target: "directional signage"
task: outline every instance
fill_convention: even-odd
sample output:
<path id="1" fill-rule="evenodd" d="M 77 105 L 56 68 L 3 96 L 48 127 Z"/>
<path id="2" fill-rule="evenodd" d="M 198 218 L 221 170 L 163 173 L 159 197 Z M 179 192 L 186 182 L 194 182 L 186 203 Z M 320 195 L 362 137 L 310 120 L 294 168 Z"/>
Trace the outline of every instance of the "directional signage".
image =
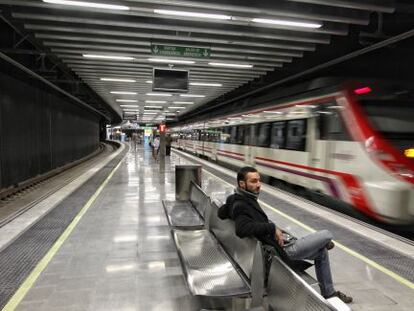
<path id="1" fill-rule="evenodd" d="M 184 46 L 174 46 L 166 45 L 152 44 L 151 49 L 152 55 L 162 56 L 175 57 L 180 57 L 203 58 L 210 58 L 211 50 L 208 48 L 186 47 Z"/>

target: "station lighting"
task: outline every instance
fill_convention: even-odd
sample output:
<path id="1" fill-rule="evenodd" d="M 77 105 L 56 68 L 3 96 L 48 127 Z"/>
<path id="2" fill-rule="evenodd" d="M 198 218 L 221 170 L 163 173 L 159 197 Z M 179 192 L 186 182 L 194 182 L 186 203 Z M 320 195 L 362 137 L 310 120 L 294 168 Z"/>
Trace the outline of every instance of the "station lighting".
<path id="1" fill-rule="evenodd" d="M 194 104 L 194 102 L 190 102 L 178 101 L 173 101 L 174 104 L 185 104 L 190 105 Z"/>
<path id="2" fill-rule="evenodd" d="M 123 108 L 139 108 L 139 105 L 119 105 Z"/>
<path id="3" fill-rule="evenodd" d="M 137 80 L 130 79 L 114 78 L 100 78 L 101 81 L 105 81 L 118 82 L 122 82 L 135 83 L 136 81 Z"/>
<path id="4" fill-rule="evenodd" d="M 167 108 L 171 109 L 185 109 L 185 107 L 175 106 L 171 106 Z"/>
<path id="5" fill-rule="evenodd" d="M 161 133 L 165 133 L 167 128 L 166 126 L 167 125 L 163 123 L 159 125 L 159 132 Z"/>
<path id="6" fill-rule="evenodd" d="M 356 89 L 354 91 L 355 94 L 360 95 L 369 93 L 373 90 L 369 87 L 364 87 Z"/>
<path id="7" fill-rule="evenodd" d="M 172 94 L 164 93 L 146 93 L 147 96 L 161 96 L 168 97 L 172 96 Z"/>
<path id="8" fill-rule="evenodd" d="M 79 1 L 58 0 L 43 0 L 43 2 L 47 3 L 56 4 L 85 7 L 96 8 L 106 9 L 117 10 L 129 10 L 129 7 L 120 5 L 115 5 L 98 3 Z"/>
<path id="9" fill-rule="evenodd" d="M 206 96 L 204 95 L 189 94 L 188 94 L 180 94 L 180 97 L 195 97 L 202 98 Z"/>
<path id="10" fill-rule="evenodd" d="M 195 82 L 190 82 L 190 85 L 197 86 L 212 86 L 221 87 L 222 85 L 223 84 L 217 83 L 211 83 Z"/>
<path id="11" fill-rule="evenodd" d="M 152 115 L 158 114 L 156 113 L 158 112 L 154 112 L 144 111 L 143 114 Z"/>
<path id="12" fill-rule="evenodd" d="M 208 64 L 212 66 L 228 67 L 241 68 L 252 68 L 253 66 L 254 65 L 248 64 L 239 64 L 229 63 L 225 63 L 209 62 Z"/>
<path id="13" fill-rule="evenodd" d="M 167 101 L 163 101 L 145 100 L 145 103 L 154 104 L 163 104 L 167 103 Z"/>
<path id="14" fill-rule="evenodd" d="M 124 56 L 106 55 L 88 54 L 83 54 L 83 57 L 88 58 L 103 59 L 116 60 L 120 60 L 131 61 L 135 59 L 132 57 Z"/>
<path id="15" fill-rule="evenodd" d="M 170 59 L 156 58 L 148 58 L 148 61 L 154 62 L 167 63 L 187 64 L 195 64 L 195 61 L 183 60 Z"/>
<path id="16" fill-rule="evenodd" d="M 310 28 L 316 29 L 322 27 L 322 23 L 310 22 L 304 22 L 290 21 L 278 19 L 268 19 L 258 18 L 254 18 L 250 21 L 257 23 L 269 24 L 287 26 Z"/>
<path id="17" fill-rule="evenodd" d="M 414 158 L 414 148 L 408 148 L 410 149 L 406 149 L 404 152 L 405 156 L 409 158 Z"/>
<path id="18" fill-rule="evenodd" d="M 158 14 L 167 15 L 179 16 L 190 17 L 206 18 L 210 19 L 229 20 L 231 19 L 231 16 L 219 14 L 214 14 L 202 13 L 194 12 L 182 11 L 170 10 L 154 9 L 154 13 Z"/>
<path id="19" fill-rule="evenodd" d="M 152 80 L 149 80 L 145 81 L 145 83 L 152 84 L 153 83 Z"/>
<path id="20" fill-rule="evenodd" d="M 148 106 L 144 106 L 144 109 L 148 109 L 146 108 L 151 109 L 160 109 L 164 107 L 162 106 L 158 106 L 150 105 Z"/>
<path id="21" fill-rule="evenodd" d="M 138 100 L 124 99 L 116 99 L 116 102 L 136 102 L 134 103 L 138 102 Z"/>
<path id="22" fill-rule="evenodd" d="M 116 91 L 112 91 L 109 93 L 113 94 L 126 95 L 137 95 L 137 92 L 130 92 Z"/>

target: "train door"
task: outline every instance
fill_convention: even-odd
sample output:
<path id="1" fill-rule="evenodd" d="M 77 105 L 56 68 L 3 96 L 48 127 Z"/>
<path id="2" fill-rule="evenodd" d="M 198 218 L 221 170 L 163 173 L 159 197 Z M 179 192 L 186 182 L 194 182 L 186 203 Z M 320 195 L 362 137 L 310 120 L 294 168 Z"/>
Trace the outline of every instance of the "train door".
<path id="1" fill-rule="evenodd" d="M 329 150 L 331 147 L 331 141 L 329 141 L 327 133 L 327 129 L 329 125 L 329 111 L 323 106 L 319 106 L 314 119 L 310 117 L 308 127 L 309 132 L 308 149 L 310 152 L 309 162 L 309 166 L 314 168 L 327 169 L 329 166 L 329 157 L 328 159 Z"/>
<path id="2" fill-rule="evenodd" d="M 315 125 L 314 142 L 312 148 L 312 152 L 310 166 L 333 171 L 340 171 L 345 172 L 349 170 L 349 162 L 352 158 L 351 153 L 350 137 L 344 125 L 341 115 L 342 106 L 338 106 L 335 102 L 327 105 L 320 106 L 316 112 Z M 327 177 L 333 177 L 328 174 Z"/>

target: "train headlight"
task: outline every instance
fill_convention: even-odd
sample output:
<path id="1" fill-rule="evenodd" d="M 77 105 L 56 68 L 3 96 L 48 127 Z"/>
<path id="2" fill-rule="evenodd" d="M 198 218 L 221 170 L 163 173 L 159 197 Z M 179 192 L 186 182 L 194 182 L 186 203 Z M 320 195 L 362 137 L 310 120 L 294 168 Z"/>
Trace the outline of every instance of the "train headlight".
<path id="1" fill-rule="evenodd" d="M 406 149 L 404 152 L 405 156 L 409 158 L 414 158 L 414 148 L 408 148 L 410 149 Z"/>

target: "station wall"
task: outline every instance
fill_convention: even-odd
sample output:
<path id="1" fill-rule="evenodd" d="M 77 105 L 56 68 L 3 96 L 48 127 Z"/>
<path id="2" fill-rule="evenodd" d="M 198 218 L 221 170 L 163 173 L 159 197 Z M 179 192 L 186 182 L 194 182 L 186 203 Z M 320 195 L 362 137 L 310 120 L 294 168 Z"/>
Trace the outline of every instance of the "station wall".
<path id="1" fill-rule="evenodd" d="M 0 190 L 11 187 L 21 182 L 37 176 L 81 158 L 95 151 L 99 146 L 99 127 L 100 117 L 92 112 L 71 102 L 38 83 L 29 79 L 22 79 L 11 74 L 0 72 Z"/>

